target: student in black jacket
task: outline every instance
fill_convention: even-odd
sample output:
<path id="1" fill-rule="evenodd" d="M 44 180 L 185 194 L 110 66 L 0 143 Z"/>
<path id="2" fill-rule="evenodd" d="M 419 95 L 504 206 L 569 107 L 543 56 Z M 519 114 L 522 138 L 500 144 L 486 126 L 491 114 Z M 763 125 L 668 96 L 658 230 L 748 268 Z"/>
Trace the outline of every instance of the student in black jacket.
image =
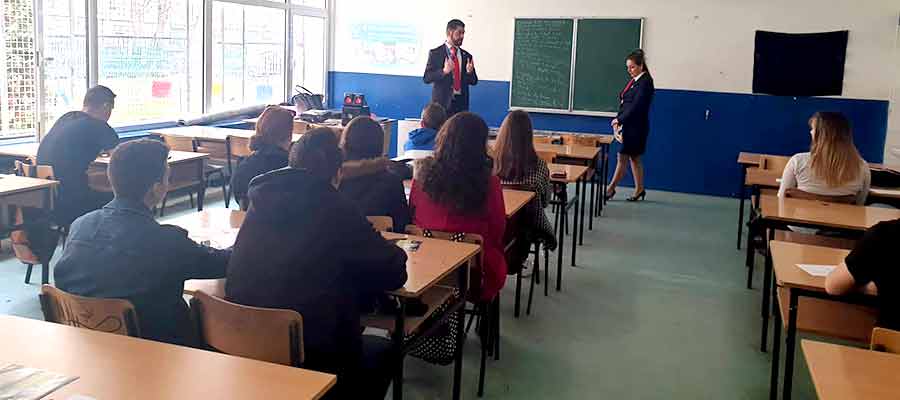
<path id="1" fill-rule="evenodd" d="M 247 192 L 250 181 L 257 176 L 273 170 L 285 167 L 288 163 L 288 150 L 291 148 L 294 112 L 279 106 L 269 106 L 262 112 L 256 125 L 256 131 L 250 140 L 251 155 L 241 162 L 234 171 L 230 186 L 235 199 L 244 211 L 248 206 Z"/>
<path id="2" fill-rule="evenodd" d="M 617 140 L 622 142 L 614 175 L 610 182 L 605 196 L 607 200 L 615 196 L 618 183 L 623 178 L 629 163 L 635 183 L 635 190 L 632 197 L 627 198 L 628 201 L 642 200 L 647 196 L 644 187 L 644 172 L 642 158 L 645 151 L 650 128 L 649 119 L 650 108 L 655 91 L 653 80 L 645 60 L 645 56 L 643 50 L 635 50 L 626 57 L 626 67 L 631 78 L 620 95 L 620 107 L 616 118 L 612 120 L 611 124 L 616 134 Z"/>
<path id="3" fill-rule="evenodd" d="M 393 162 L 381 156 L 383 148 L 383 131 L 380 125 L 369 117 L 357 117 L 344 129 L 341 144 L 345 161 L 342 167 L 342 179 L 339 190 L 347 199 L 355 203 L 364 216 L 390 216 L 393 220 L 395 232 L 403 232 L 410 222 L 411 218 L 401 175 L 408 172 L 408 167 Z"/>
<path id="4" fill-rule="evenodd" d="M 80 296 L 128 299 L 135 306 L 142 337 L 153 340 L 182 345 L 195 345 L 196 341 L 187 306 L 182 295 L 184 281 L 190 279 L 211 279 L 224 277 L 230 251 L 212 249 L 198 244 L 191 240 L 182 228 L 158 224 L 151 211 L 167 192 L 169 174 L 167 164 L 168 148 L 158 140 L 141 139 L 120 144 L 113 152 L 109 168 L 109 176 L 116 198 L 101 209 L 89 213 L 74 221 L 63 253 L 54 268 L 55 284 L 61 289 Z"/>
<path id="5" fill-rule="evenodd" d="M 392 375 L 395 357 L 388 339 L 361 334 L 360 316 L 363 300 L 401 287 L 407 279 L 405 252 L 380 236 L 351 202 L 334 189 L 340 179 L 341 155 L 336 137 L 331 129 L 319 128 L 306 133 L 292 146 L 289 167 L 258 176 L 251 182 L 249 191 L 250 207 L 235 243 L 227 274 L 226 297 L 230 301 L 251 306 L 292 309 L 302 314 L 306 368 L 338 374 L 338 383 L 332 395 L 341 399 L 383 399 Z"/>
<path id="6" fill-rule="evenodd" d="M 114 105 L 115 94 L 108 88 L 103 86 L 95 86 L 88 90 L 84 98 L 82 111 L 71 111 L 60 117 L 42 140 L 38 148 L 37 161 L 39 165 L 53 166 L 55 178 L 60 181 L 58 196 L 53 213 L 55 222 L 62 226 L 67 226 L 78 217 L 101 207 L 114 198 L 111 193 L 94 191 L 88 185 L 88 168 L 101 152 L 109 150 L 116 146 L 119 140 L 118 135 L 108 124 Z"/>

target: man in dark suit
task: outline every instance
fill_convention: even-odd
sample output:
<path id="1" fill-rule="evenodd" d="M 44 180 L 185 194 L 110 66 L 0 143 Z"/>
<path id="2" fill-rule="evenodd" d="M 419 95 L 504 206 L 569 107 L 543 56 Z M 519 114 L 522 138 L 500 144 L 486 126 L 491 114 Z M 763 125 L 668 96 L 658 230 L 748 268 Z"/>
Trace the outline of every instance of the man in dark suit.
<path id="1" fill-rule="evenodd" d="M 478 79 L 471 54 L 461 48 L 465 33 L 465 24 L 456 18 L 447 23 L 447 42 L 429 52 L 429 57 L 423 79 L 425 83 L 433 85 L 432 96 L 432 102 L 440 104 L 447 110 L 448 117 L 460 112 L 469 110 L 469 86 L 478 84 Z"/>

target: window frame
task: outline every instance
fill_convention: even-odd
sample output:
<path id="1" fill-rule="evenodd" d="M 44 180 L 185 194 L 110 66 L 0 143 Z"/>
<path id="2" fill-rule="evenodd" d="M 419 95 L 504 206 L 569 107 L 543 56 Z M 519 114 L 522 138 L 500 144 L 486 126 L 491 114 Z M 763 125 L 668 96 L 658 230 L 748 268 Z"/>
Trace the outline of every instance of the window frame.
<path id="1" fill-rule="evenodd" d="M 285 101 L 291 97 L 295 86 L 293 68 L 294 45 L 293 40 L 294 16 L 322 18 L 324 25 L 324 66 L 322 88 L 325 96 L 329 95 L 328 74 L 332 65 L 333 26 L 332 25 L 334 8 L 331 0 L 325 0 L 324 9 L 308 5 L 294 4 L 292 0 L 189 0 L 203 2 L 202 9 L 202 39 L 203 65 L 200 85 L 202 89 L 201 111 L 204 115 L 212 110 L 212 55 L 213 47 L 212 26 L 212 11 L 214 2 L 284 10 L 284 84 Z M 45 122 L 46 104 L 47 98 L 44 78 L 46 49 L 42 34 L 44 23 L 44 0 L 33 0 L 35 61 L 36 78 L 35 83 L 37 95 L 35 110 L 36 119 L 34 132 L 30 136 L 39 141 L 50 128 Z M 85 38 L 86 88 L 97 85 L 99 81 L 99 40 L 98 0 L 85 0 Z M 145 122 L 113 126 L 119 134 L 149 129 L 161 125 L 159 120 L 149 120 Z M 0 144 L 22 140 L 23 136 L 0 137 Z"/>

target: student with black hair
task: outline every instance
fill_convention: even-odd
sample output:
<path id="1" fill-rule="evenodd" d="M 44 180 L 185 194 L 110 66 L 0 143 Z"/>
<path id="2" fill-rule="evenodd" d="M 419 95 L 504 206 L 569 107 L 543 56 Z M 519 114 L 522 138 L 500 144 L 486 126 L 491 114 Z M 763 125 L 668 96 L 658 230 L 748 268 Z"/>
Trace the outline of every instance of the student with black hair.
<path id="1" fill-rule="evenodd" d="M 469 110 L 469 86 L 477 85 L 478 79 L 472 55 L 461 48 L 465 37 L 465 24 L 460 20 L 454 19 L 448 22 L 446 29 L 447 40 L 436 48 L 430 50 L 425 72 L 423 76 L 424 83 L 433 85 L 432 92 L 432 101 L 437 103 L 444 107 L 448 116 L 461 112 Z"/>
<path id="2" fill-rule="evenodd" d="M 381 293 L 402 287 L 407 280 L 405 251 L 379 236 L 351 201 L 337 191 L 341 178 L 342 156 L 335 133 L 329 128 L 318 128 L 304 134 L 292 147 L 288 167 L 260 175 L 251 181 L 249 191 L 250 207 L 239 233 L 228 269 L 226 296 L 228 300 L 244 305 L 295 310 L 302 315 L 305 359 L 304 367 L 338 375 L 338 384 L 328 395 L 340 399 L 384 399 L 396 359 L 390 341 L 384 338 L 361 334 L 360 311 Z"/>
<path id="3" fill-rule="evenodd" d="M 108 172 L 115 199 L 101 209 L 89 213 L 75 220 L 71 228 L 64 251 L 54 269 L 55 285 L 63 290 L 80 296 L 127 299 L 135 306 L 142 338 L 182 345 L 196 345 L 196 339 L 186 303 L 183 298 L 184 281 L 191 279 L 212 279 L 224 277 L 230 251 L 214 249 L 200 245 L 188 238 L 186 231 L 177 227 L 159 224 L 154 218 L 152 210 L 167 192 L 169 172 L 167 164 L 169 148 L 158 140 L 143 139 L 122 143 L 113 151 Z"/>
<path id="4" fill-rule="evenodd" d="M 98 85 L 89 89 L 85 95 L 82 110 L 68 112 L 59 118 L 41 141 L 37 154 L 37 164 L 53 166 L 54 177 L 60 182 L 58 196 L 53 213 L 55 222 L 62 226 L 67 226 L 78 217 L 101 207 L 113 198 L 111 193 L 94 191 L 89 187 L 87 171 L 92 162 L 103 152 L 111 149 L 117 145 L 119 140 L 118 136 L 108 123 L 115 104 L 115 94 L 107 87 Z"/>

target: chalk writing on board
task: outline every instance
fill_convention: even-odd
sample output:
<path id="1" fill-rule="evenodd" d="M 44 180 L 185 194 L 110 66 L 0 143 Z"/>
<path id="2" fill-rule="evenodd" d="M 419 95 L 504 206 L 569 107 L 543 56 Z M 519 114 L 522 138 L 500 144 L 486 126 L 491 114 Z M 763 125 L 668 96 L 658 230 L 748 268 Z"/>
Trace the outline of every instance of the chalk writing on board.
<path id="1" fill-rule="evenodd" d="M 572 34 L 573 25 L 572 20 L 556 19 L 517 19 L 515 26 L 513 75 L 511 85 L 511 106 L 557 109 L 568 109 L 571 68 Z"/>

